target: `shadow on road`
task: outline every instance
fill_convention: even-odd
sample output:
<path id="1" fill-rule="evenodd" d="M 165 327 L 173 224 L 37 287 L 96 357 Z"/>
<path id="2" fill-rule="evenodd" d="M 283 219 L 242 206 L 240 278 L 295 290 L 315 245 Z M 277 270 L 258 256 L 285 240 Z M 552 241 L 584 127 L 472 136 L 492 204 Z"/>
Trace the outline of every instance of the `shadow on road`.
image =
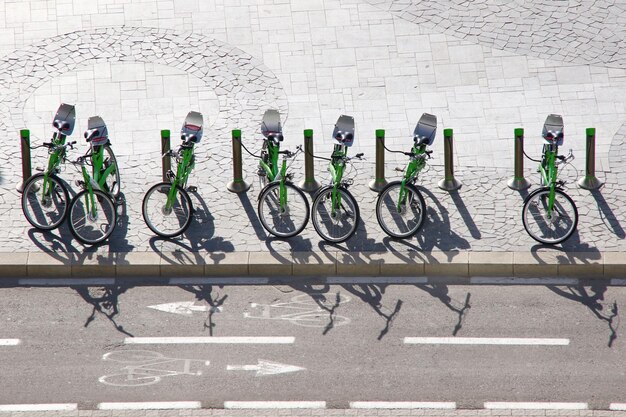
<path id="1" fill-rule="evenodd" d="M 228 297 L 227 294 L 221 297 L 217 290 L 215 295 L 213 295 L 213 285 L 181 285 L 180 288 L 194 294 L 196 300 L 205 302 L 209 307 L 207 315 L 203 325 L 205 330 L 208 329 L 210 336 L 213 336 L 213 331 L 216 325 L 213 320 L 214 313 L 218 312 L 220 307 L 222 306 Z M 223 285 L 219 287 L 223 289 Z"/>
<path id="2" fill-rule="evenodd" d="M 382 298 L 386 288 L 386 285 L 374 284 L 368 285 L 343 285 L 343 287 L 350 293 L 355 295 L 365 302 L 369 304 L 375 312 L 385 320 L 385 326 L 376 339 L 381 340 L 389 331 L 392 326 L 394 320 L 399 313 L 403 304 L 401 299 L 396 300 L 395 307 L 391 311 L 382 304 Z"/>
<path id="3" fill-rule="evenodd" d="M 470 301 L 471 293 L 468 292 L 464 301 L 462 304 L 448 296 L 449 290 L 448 286 L 444 284 L 431 284 L 429 285 L 417 285 L 416 287 L 428 293 L 432 296 L 439 299 L 443 304 L 458 315 L 458 320 L 452 332 L 452 336 L 456 336 L 462 327 L 462 323 L 471 307 Z"/>
<path id="4" fill-rule="evenodd" d="M 123 294 L 130 287 L 114 286 L 98 287 L 72 286 L 71 288 L 79 294 L 85 301 L 93 306 L 91 314 L 85 322 L 84 327 L 88 327 L 91 322 L 95 320 L 97 313 L 106 317 L 114 326 L 116 330 L 128 336 L 133 337 L 131 333 L 125 330 L 123 326 L 117 323 L 115 317 L 119 314 L 118 303 L 119 295 Z"/>

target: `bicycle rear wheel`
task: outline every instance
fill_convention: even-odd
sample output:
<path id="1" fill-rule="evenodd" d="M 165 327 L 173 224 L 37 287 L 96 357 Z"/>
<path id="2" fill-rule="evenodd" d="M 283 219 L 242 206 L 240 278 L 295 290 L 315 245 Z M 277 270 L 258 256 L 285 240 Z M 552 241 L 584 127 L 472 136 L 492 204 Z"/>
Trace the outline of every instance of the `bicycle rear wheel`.
<path id="1" fill-rule="evenodd" d="M 142 210 L 143 217 L 146 224 L 155 234 L 164 237 L 174 237 L 183 233 L 190 226 L 193 211 L 191 199 L 186 191 L 177 185 L 174 194 L 173 200 L 168 205 L 168 197 L 173 186 L 171 183 L 163 182 L 157 184 L 150 188 L 143 199 Z"/>
<path id="2" fill-rule="evenodd" d="M 266 187 L 262 192 L 259 198 L 258 209 L 259 218 L 264 228 L 271 234 L 280 238 L 287 238 L 292 237 L 300 233 L 305 227 L 309 219 L 310 211 L 307 199 L 303 192 L 289 183 L 285 183 L 286 202 L 285 206 L 280 204 L 280 183 L 276 182 Z"/>
<path id="3" fill-rule="evenodd" d="M 338 188 L 337 192 L 340 198 L 340 204 L 333 208 L 332 199 L 333 186 L 328 186 L 321 189 L 314 198 L 312 205 L 312 219 L 314 227 L 318 234 L 325 240 L 332 243 L 339 243 L 344 241 L 351 237 L 356 231 L 360 215 L 357 203 L 353 196 L 344 188 Z"/>
<path id="4" fill-rule="evenodd" d="M 85 244 L 97 244 L 102 242 L 108 238 L 112 233 L 115 227 L 117 219 L 117 214 L 114 202 L 108 194 L 99 190 L 93 190 L 93 196 L 87 190 L 83 190 L 76 195 L 70 204 L 69 211 L 69 224 L 72 234 L 80 241 Z"/>
<path id="5" fill-rule="evenodd" d="M 402 193 L 402 184 L 399 180 L 390 183 L 381 191 L 376 204 L 376 214 L 378 222 L 383 230 L 390 236 L 396 238 L 407 238 L 413 235 L 420 229 L 423 224 L 425 216 L 425 202 L 420 192 L 411 184 L 406 184 Z"/>
<path id="6" fill-rule="evenodd" d="M 51 175 L 46 179 L 44 174 L 39 173 L 27 180 L 22 193 L 21 200 L 23 213 L 30 224 L 35 227 L 42 230 L 51 230 L 56 228 L 64 221 L 68 208 L 69 196 L 66 188 L 56 176 Z"/>
<path id="7" fill-rule="evenodd" d="M 571 198 L 561 190 L 555 190 L 555 199 L 552 213 L 548 211 L 549 196 L 550 192 L 549 188 L 543 188 L 533 192 L 526 198 L 522 212 L 522 217 L 524 228 L 531 237 L 537 241 L 544 244 L 557 244 L 562 242 L 569 238 L 576 230 L 578 219 L 577 207 Z"/>

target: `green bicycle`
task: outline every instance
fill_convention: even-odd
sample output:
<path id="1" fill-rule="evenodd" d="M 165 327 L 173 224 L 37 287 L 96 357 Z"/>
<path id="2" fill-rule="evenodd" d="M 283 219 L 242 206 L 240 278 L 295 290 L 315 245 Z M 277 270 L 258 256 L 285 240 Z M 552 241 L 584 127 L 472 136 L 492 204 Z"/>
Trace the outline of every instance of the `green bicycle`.
<path id="1" fill-rule="evenodd" d="M 546 119 L 543 129 L 543 137 L 547 142 L 543 147 L 543 155 L 540 161 L 528 158 L 536 162 L 540 162 L 538 170 L 541 175 L 541 187 L 528 195 L 524 202 L 522 213 L 523 225 L 529 235 L 538 242 L 545 244 L 558 244 L 569 238 L 576 229 L 578 221 L 578 212 L 575 203 L 562 189 L 566 182 L 557 180 L 558 170 L 558 165 L 570 162 L 574 157 L 571 150 L 567 156 L 558 155 L 558 146 L 562 145 L 564 138 L 562 116 L 550 114 Z"/>
<path id="2" fill-rule="evenodd" d="M 310 211 L 307 199 L 303 192 L 291 182 L 293 174 L 287 172 L 287 159 L 294 159 L 302 150 L 301 146 L 297 147 L 297 151 L 280 150 L 280 143 L 283 139 L 282 129 L 279 113 L 275 110 L 267 110 L 263 117 L 261 130 L 264 137 L 261 153 L 259 157 L 259 166 L 258 175 L 263 186 L 258 199 L 258 213 L 261 223 L 266 230 L 273 235 L 280 238 L 288 238 L 297 235 L 306 227 L 310 215 Z M 283 159 L 279 169 L 278 155 L 283 155 Z"/>
<path id="3" fill-rule="evenodd" d="M 389 152 L 404 154 L 409 157 L 410 161 L 405 170 L 403 179 L 399 181 L 392 181 L 381 190 L 376 205 L 376 214 L 378 222 L 385 233 L 394 238 L 407 238 L 415 234 L 422 226 L 425 218 L 426 210 L 424 198 L 415 185 L 420 173 L 426 165 L 426 161 L 430 156 L 432 151 L 427 150 L 427 146 L 431 146 L 435 138 L 437 123 L 436 116 L 424 113 L 418 122 L 413 134 L 414 144 L 410 152 L 390 151 L 386 148 Z"/>
<path id="4" fill-rule="evenodd" d="M 354 136 L 354 119 L 349 116 L 341 115 L 335 125 L 333 136 L 336 142 L 331 158 L 322 158 L 330 161 L 329 169 L 331 176 L 331 183 L 317 191 L 312 201 L 312 222 L 317 233 L 325 240 L 332 243 L 340 243 L 351 237 L 356 231 L 360 216 L 359 208 L 355 199 L 347 189 L 354 181 L 343 179 L 346 164 L 353 158 L 361 159 L 364 154 L 360 153 L 351 158 L 347 156 L 348 147 L 353 144 Z"/>
<path id="5" fill-rule="evenodd" d="M 142 212 L 145 223 L 154 233 L 162 237 L 171 238 L 183 234 L 190 224 L 194 210 L 191 199 L 187 191 L 195 192 L 197 187 L 187 187 L 188 178 L 195 165 L 194 145 L 201 141 L 203 130 L 203 116 L 199 112 L 190 111 L 187 116 L 181 130 L 181 137 L 182 143 L 176 151 L 170 151 L 162 156 L 176 158 L 177 164 L 176 175 L 173 171 L 168 171 L 169 182 L 161 182 L 150 188 L 143 199 Z"/>
<path id="6" fill-rule="evenodd" d="M 41 172 L 30 177 L 24 185 L 21 200 L 22 210 L 29 223 L 40 230 L 51 230 L 57 228 L 63 221 L 67 214 L 69 198 L 69 194 L 65 184 L 56 176 L 60 171 L 60 165 L 65 162 L 68 148 L 73 149 L 74 141 L 66 144 L 66 137 L 72 134 L 75 123 L 75 107 L 67 104 L 61 104 L 58 109 L 54 118 L 53 125 L 55 131 L 50 142 L 44 143 L 40 146 L 48 148 L 48 161 L 47 168 Z"/>
<path id="7" fill-rule="evenodd" d="M 120 192 L 119 172 L 116 160 L 111 148 L 106 125 L 100 116 L 89 117 L 88 128 L 84 135 L 85 139 L 90 145 L 89 151 L 73 163 L 80 165 L 83 179 L 76 183 L 83 189 L 71 200 L 69 208 L 69 224 L 71 232 L 80 242 L 91 245 L 101 243 L 111 235 L 116 225 L 117 219 L 116 201 Z M 92 165 L 91 175 L 85 165 Z"/>

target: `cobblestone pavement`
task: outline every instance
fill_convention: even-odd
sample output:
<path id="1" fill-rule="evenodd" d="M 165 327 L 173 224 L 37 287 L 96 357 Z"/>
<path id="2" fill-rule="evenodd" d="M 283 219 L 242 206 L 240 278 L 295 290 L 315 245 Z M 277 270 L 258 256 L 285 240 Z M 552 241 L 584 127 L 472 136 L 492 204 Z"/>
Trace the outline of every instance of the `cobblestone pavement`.
<path id="1" fill-rule="evenodd" d="M 230 130 L 242 128 L 244 144 L 258 151 L 260 118 L 267 108 L 278 108 L 283 116 L 287 148 L 302 143 L 302 129 L 313 128 L 317 155 L 330 153 L 332 124 L 340 114 L 351 114 L 357 122 L 356 144 L 350 153 L 365 152 L 368 161 L 354 163 L 352 192 L 358 199 L 364 220 L 354 237 L 337 248 L 349 251 L 463 250 L 544 250 L 527 236 L 521 224 L 521 207 L 524 194 L 507 189 L 506 182 L 512 175 L 513 128 L 525 127 L 527 153 L 539 154 L 541 125 L 549 112 L 563 114 L 566 127 L 565 153 L 571 146 L 578 159 L 561 173 L 580 211 L 579 231 L 556 251 L 586 252 L 586 259 L 598 258 L 601 251 L 624 250 L 626 106 L 626 72 L 623 47 L 626 11 L 620 2 L 582 1 L 576 8 L 550 2 L 447 2 L 375 0 L 207 1 L 189 0 L 65 2 L 36 0 L 0 4 L 0 130 L 5 139 L 0 158 L 0 211 L 3 217 L 0 251 L 86 251 L 72 238 L 66 225 L 49 234 L 31 229 L 21 213 L 15 185 L 20 182 L 18 129 L 31 128 L 34 146 L 49 137 L 51 116 L 60 102 L 76 104 L 78 118 L 74 136 L 85 150 L 81 135 L 89 115 L 100 114 L 107 123 L 121 171 L 125 200 L 118 227 L 108 245 L 88 250 L 137 251 L 165 250 L 218 251 L 321 251 L 335 248 L 322 242 L 310 224 L 301 235 L 288 241 L 270 240 L 256 217 L 257 184 L 246 194 L 234 195 L 225 189 L 231 177 Z M 423 111 L 438 115 L 439 128 L 432 167 L 420 180 L 428 205 L 428 220 L 418 236 L 405 242 L 387 239 L 374 219 L 375 194 L 366 187 L 374 172 L 374 129 L 386 128 L 390 148 L 409 149 L 411 131 Z M 188 110 L 202 111 L 206 122 L 204 139 L 197 147 L 197 164 L 190 181 L 198 187 L 196 220 L 183 238 L 165 241 L 153 237 L 140 217 L 143 193 L 160 178 L 159 129 L 177 131 Z M 607 183 L 600 191 L 588 192 L 574 186 L 584 167 L 584 128 L 597 127 L 597 175 Z M 443 174 L 443 128 L 455 128 L 455 173 L 464 186 L 451 194 L 436 187 Z M 255 183 L 256 161 L 244 153 L 245 180 Z M 393 168 L 407 162 L 388 154 L 387 177 L 394 178 Z M 73 185 L 78 173 L 68 164 L 61 176 Z M 316 165 L 317 180 L 327 181 L 325 162 Z M 32 166 L 43 166 L 46 154 L 35 151 Z M 537 175 L 528 161 L 525 170 L 536 187 Z M 297 180 L 302 179 L 302 160 L 292 166 Z"/>

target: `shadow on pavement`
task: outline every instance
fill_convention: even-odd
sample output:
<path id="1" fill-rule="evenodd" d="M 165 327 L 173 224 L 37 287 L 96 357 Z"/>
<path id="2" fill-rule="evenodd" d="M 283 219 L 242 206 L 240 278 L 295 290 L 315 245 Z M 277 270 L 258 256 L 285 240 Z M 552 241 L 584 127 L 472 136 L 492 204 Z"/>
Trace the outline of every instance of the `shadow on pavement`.
<path id="1" fill-rule="evenodd" d="M 369 285 L 342 285 L 348 292 L 355 295 L 365 302 L 369 304 L 375 312 L 385 320 L 385 326 L 381 331 L 377 338 L 379 341 L 383 339 L 385 335 L 389 332 L 395 318 L 399 313 L 404 301 L 400 299 L 396 300 L 395 307 L 391 311 L 382 304 L 382 298 L 387 285 L 375 284 L 371 284 Z"/>
<path id="2" fill-rule="evenodd" d="M 248 217 L 253 228 L 257 236 L 261 241 L 265 241 L 268 237 L 264 229 L 259 220 L 257 212 L 255 208 L 252 204 L 246 192 L 242 192 L 237 194 L 241 202 L 243 208 Z"/>
<path id="3" fill-rule="evenodd" d="M 607 287 L 604 283 L 592 283 L 590 287 L 578 286 L 569 286 L 565 288 L 554 286 L 546 286 L 552 291 L 558 295 L 570 300 L 580 303 L 588 308 L 599 320 L 607 322 L 610 332 L 607 346 L 611 348 L 614 342 L 617 338 L 617 330 L 619 323 L 618 306 L 616 301 L 604 303 L 602 303 Z"/>
<path id="4" fill-rule="evenodd" d="M 331 288 L 327 285 L 322 285 L 321 288 L 316 288 L 312 285 L 304 284 L 292 284 L 289 286 L 295 290 L 300 291 L 309 296 L 314 303 L 318 306 L 319 310 L 328 313 L 328 323 L 326 324 L 322 333 L 324 335 L 328 334 L 331 330 L 337 326 L 337 317 L 336 310 L 341 304 L 346 302 L 346 299 L 341 296 L 340 292 L 333 294 L 327 294 Z"/>
<path id="5" fill-rule="evenodd" d="M 439 299 L 442 303 L 452 311 L 458 314 L 458 320 L 452 332 L 452 336 L 456 336 L 462 327 L 462 323 L 466 316 L 467 311 L 471 308 L 470 299 L 472 293 L 468 292 L 463 303 L 459 303 L 458 301 L 454 300 L 448 295 L 449 289 L 447 285 L 443 284 L 432 284 L 430 285 L 416 285 L 417 288 L 427 292 L 432 296 Z"/>
<path id="6" fill-rule="evenodd" d="M 194 294 L 196 300 L 205 302 L 209 306 L 206 318 L 203 325 L 204 329 L 209 331 L 209 335 L 213 337 L 213 331 L 216 325 L 213 320 L 214 313 L 219 312 L 221 307 L 229 296 L 225 295 L 220 298 L 219 292 L 216 292 L 215 296 L 213 296 L 213 285 L 181 285 L 180 288 Z M 223 286 L 219 287 L 223 289 Z"/>
<path id="7" fill-rule="evenodd" d="M 458 191 L 452 191 L 449 193 L 453 201 L 456 206 L 458 211 L 463 219 L 471 235 L 475 239 L 481 239 L 481 234 L 479 230 L 472 217 L 468 211 L 466 206 Z"/>
<path id="8" fill-rule="evenodd" d="M 134 246 L 129 244 L 127 237 L 129 219 L 125 195 L 121 192 L 119 198 L 119 204 L 116 205 L 116 209 L 118 214 L 116 227 L 112 234 L 108 240 L 109 251 L 114 252 L 129 252 L 133 250 Z"/>
<path id="9" fill-rule="evenodd" d="M 619 238 L 623 240 L 626 236 L 626 234 L 619 221 L 616 217 L 610 206 L 606 201 L 600 190 L 594 190 L 590 192 L 597 203 L 601 218 L 609 230 Z"/>
<path id="10" fill-rule="evenodd" d="M 105 316 L 114 326 L 116 330 L 128 336 L 133 337 L 132 334 L 125 330 L 123 326 L 117 323 L 115 317 L 119 314 L 118 303 L 119 295 L 123 294 L 130 287 L 114 286 L 98 287 L 72 286 L 71 288 L 79 294 L 85 301 L 93 306 L 91 314 L 85 322 L 84 327 L 88 327 L 91 322 L 95 320 L 97 313 Z"/>

